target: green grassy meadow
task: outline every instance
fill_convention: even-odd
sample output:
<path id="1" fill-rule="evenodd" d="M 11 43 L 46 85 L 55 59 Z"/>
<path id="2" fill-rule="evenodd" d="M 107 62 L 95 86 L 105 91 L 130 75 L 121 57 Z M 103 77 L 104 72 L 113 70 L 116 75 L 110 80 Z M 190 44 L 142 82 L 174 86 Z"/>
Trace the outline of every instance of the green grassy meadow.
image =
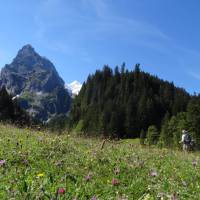
<path id="1" fill-rule="evenodd" d="M 179 199 L 200 200 L 200 176 L 199 153 L 186 153 L 164 149 L 141 147 L 138 140 L 106 141 L 104 144 L 103 140 L 95 138 L 86 138 L 65 134 L 58 136 L 54 134 L 25 129 L 20 129 L 7 125 L 0 125 L 0 199 L 19 200 L 46 199 L 57 200 L 55 199 L 84 200 L 135 200 L 143 200 L 166 199 L 176 200 Z"/>

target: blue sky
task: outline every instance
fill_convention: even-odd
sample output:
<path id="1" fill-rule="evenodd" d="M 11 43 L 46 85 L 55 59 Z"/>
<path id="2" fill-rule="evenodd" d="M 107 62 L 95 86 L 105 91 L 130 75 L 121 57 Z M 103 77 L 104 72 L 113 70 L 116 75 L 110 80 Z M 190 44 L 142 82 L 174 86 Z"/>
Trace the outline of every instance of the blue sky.
<path id="1" fill-rule="evenodd" d="M 143 70 L 156 75 L 166 80 L 173 81 L 177 86 L 187 88 L 185 89 L 191 93 L 195 92 L 200 93 L 200 28 L 199 24 L 200 14 L 199 10 L 200 6 L 200 0 L 95 0 L 0 0 L 0 67 L 3 67 L 6 63 L 10 63 L 15 56 L 18 50 L 25 44 L 31 44 L 39 54 L 48 58 L 53 62 L 64 81 L 67 83 L 77 80 L 83 82 L 87 77 L 89 73 L 93 73 L 97 69 L 101 69 L 104 64 L 108 64 L 112 67 L 126 63 L 128 69 L 132 69 L 136 63 L 140 63 Z"/>

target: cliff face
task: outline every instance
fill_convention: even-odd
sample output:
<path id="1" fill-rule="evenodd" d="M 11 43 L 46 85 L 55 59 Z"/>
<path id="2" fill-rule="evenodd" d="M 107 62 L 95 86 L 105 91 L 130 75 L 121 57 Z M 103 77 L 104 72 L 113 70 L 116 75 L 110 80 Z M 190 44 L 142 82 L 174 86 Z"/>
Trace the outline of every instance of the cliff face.
<path id="1" fill-rule="evenodd" d="M 20 50 L 17 55 L 13 60 L 11 64 L 7 65 L 1 70 L 0 79 L 0 87 L 5 86 L 8 92 L 14 96 L 16 96 L 21 106 L 25 109 L 34 117 L 43 121 L 46 121 L 57 114 L 65 114 L 70 110 L 71 99 L 69 94 L 67 90 L 65 89 L 64 82 L 57 72 L 53 64 L 46 58 L 42 57 L 37 53 L 35 51 L 31 45 L 26 45 Z"/>

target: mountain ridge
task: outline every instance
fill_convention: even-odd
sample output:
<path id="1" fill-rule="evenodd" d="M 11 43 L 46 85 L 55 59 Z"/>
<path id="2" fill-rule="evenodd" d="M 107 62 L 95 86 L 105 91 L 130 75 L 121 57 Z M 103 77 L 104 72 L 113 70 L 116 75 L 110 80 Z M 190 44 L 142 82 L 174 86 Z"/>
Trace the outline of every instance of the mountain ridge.
<path id="1" fill-rule="evenodd" d="M 0 87 L 5 86 L 8 92 L 12 95 L 17 98 L 21 107 L 25 109 L 34 117 L 43 121 L 47 121 L 50 118 L 57 114 L 66 114 L 70 108 L 71 98 L 68 92 L 65 88 L 63 79 L 59 75 L 55 67 L 51 61 L 46 58 L 41 56 L 36 52 L 32 46 L 28 44 L 22 47 L 18 52 L 16 56 L 11 63 L 4 66 L 1 71 L 0 76 Z"/>

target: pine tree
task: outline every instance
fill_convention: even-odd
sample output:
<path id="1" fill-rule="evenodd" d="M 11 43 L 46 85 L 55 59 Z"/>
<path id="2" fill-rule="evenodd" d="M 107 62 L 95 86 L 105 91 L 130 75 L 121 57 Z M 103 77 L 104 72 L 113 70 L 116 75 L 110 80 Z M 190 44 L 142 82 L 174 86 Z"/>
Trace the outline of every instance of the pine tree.
<path id="1" fill-rule="evenodd" d="M 149 127 L 147 133 L 147 144 L 149 145 L 153 145 L 157 144 L 159 137 L 159 133 L 157 129 L 154 125 L 150 126 Z"/>

